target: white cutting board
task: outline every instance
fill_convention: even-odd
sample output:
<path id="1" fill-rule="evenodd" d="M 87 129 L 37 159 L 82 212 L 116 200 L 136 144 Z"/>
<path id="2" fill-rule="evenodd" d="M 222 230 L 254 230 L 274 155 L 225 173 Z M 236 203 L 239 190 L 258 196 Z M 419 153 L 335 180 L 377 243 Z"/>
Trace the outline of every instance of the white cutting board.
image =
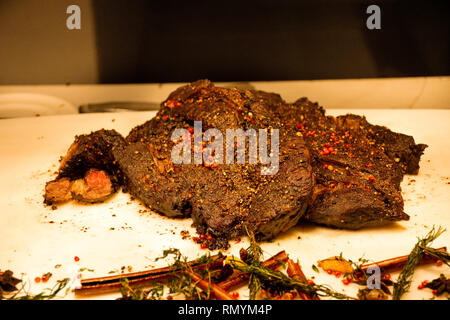
<path id="1" fill-rule="evenodd" d="M 66 204 L 54 210 L 43 205 L 43 190 L 46 182 L 55 177 L 59 157 L 64 154 L 76 135 L 103 128 L 117 130 L 125 135 L 135 126 L 152 117 L 154 112 L 131 112 L 118 114 L 110 113 L 55 116 L 0 120 L 0 270 L 10 269 L 27 283 L 26 288 L 32 293 L 38 293 L 43 289 L 54 285 L 56 280 L 70 276 L 81 268 L 92 269 L 81 272 L 84 278 L 108 275 L 110 271 L 119 271 L 123 265 L 126 273 L 128 265 L 135 271 L 166 265 L 168 261 L 154 261 L 164 249 L 175 247 L 191 259 L 207 253 L 191 240 L 182 240 L 181 230 L 189 230 L 191 235 L 196 235 L 189 219 L 173 220 L 151 212 L 143 212 L 144 207 L 121 192 L 105 203 L 93 205 Z M 335 230 L 308 224 L 300 225 L 281 235 L 270 243 L 263 243 L 264 259 L 284 249 L 294 260 L 298 259 L 307 277 L 315 276 L 315 283 L 328 284 L 336 290 L 355 296 L 359 287 L 355 285 L 344 286 L 340 280 L 323 272 L 317 274 L 311 267 L 317 260 L 340 254 L 355 261 L 362 257 L 375 261 L 408 254 L 418 238 L 427 234 L 433 225 L 441 225 L 449 230 L 433 243 L 433 247 L 446 246 L 450 248 L 450 110 L 376 110 L 370 109 L 355 112 L 366 116 L 370 122 L 387 126 L 393 130 L 413 135 L 418 143 L 429 144 L 421 161 L 420 175 L 406 176 L 402 185 L 406 211 L 412 219 L 388 227 L 367 229 L 357 231 Z M 411 292 L 405 295 L 404 299 L 428 299 L 432 297 L 431 290 L 416 290 L 421 281 L 435 279 L 441 272 L 450 277 L 449 267 L 431 265 L 418 268 L 415 274 Z M 240 247 L 247 247 L 248 241 L 244 238 L 241 242 L 231 241 L 231 247 L 225 254 L 238 254 Z M 33 279 L 50 271 L 53 275 L 48 283 L 35 284 Z M 117 298 L 118 293 L 90 297 L 97 299 Z M 330 115 L 344 114 L 348 110 L 331 110 Z M 240 298 L 248 297 L 246 288 L 240 290 Z M 63 298 L 74 299 L 74 294 L 70 292 Z M 75 256 L 81 259 L 77 262 L 73 261 Z"/>

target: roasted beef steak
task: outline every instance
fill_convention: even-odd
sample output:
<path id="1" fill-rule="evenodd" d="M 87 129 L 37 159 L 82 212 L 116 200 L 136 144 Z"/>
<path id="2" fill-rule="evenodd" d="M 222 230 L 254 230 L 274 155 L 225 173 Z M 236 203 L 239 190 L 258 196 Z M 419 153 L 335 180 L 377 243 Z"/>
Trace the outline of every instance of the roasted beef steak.
<path id="1" fill-rule="evenodd" d="M 102 129 L 89 134 L 81 135 L 77 136 L 64 157 L 61 158 L 58 175 L 56 179 L 47 183 L 45 189 L 45 203 L 50 204 L 58 203 L 73 199 L 88 203 L 102 202 L 117 191 L 122 182 L 122 174 L 120 172 L 113 156 L 113 151 L 120 146 L 125 145 L 125 140 L 120 134 L 113 130 L 106 130 Z"/>
<path id="2" fill-rule="evenodd" d="M 67 172 L 82 172 L 77 176 L 83 176 L 92 166 L 108 173 L 113 181 L 121 181 L 124 189 L 151 209 L 171 217 L 192 217 L 194 224 L 200 232 L 210 234 L 219 241 L 219 246 L 224 245 L 226 240 L 242 234 L 246 227 L 254 232 L 259 239 L 269 239 L 297 224 L 304 213 L 311 198 L 314 183 L 308 150 L 302 138 L 281 125 L 280 121 L 267 106 L 267 102 L 258 94 L 248 91 L 215 87 L 208 81 L 199 81 L 176 90 L 163 103 L 156 117 L 133 129 L 123 143 L 114 140 L 105 151 L 99 152 L 98 148 L 88 148 L 97 155 L 99 164 L 111 163 L 112 170 L 90 161 L 91 153 L 85 156 L 86 160 L 83 170 L 77 170 L 79 161 L 69 161 L 71 152 L 63 160 L 57 182 L 67 177 Z M 172 132 L 176 129 L 183 128 L 192 131 L 194 121 L 201 121 L 203 133 L 208 129 L 215 128 L 224 135 L 223 148 L 228 129 L 258 130 L 267 128 L 269 137 L 273 129 L 278 129 L 279 149 L 278 169 L 274 175 L 261 175 L 261 170 L 269 165 L 258 162 L 251 164 L 248 158 L 243 164 L 212 163 L 188 164 L 174 164 L 171 158 L 172 149 L 178 142 L 172 140 Z M 99 136 L 99 131 L 82 137 L 86 139 Z M 251 146 L 247 141 L 245 147 L 247 158 Z M 50 200 L 47 193 L 46 202 L 58 202 Z M 270 151 L 271 144 L 265 147 Z"/>
<path id="3" fill-rule="evenodd" d="M 409 218 L 403 211 L 403 202 L 400 190 L 400 183 L 405 173 L 417 173 L 420 157 L 427 145 L 415 144 L 413 137 L 393 132 L 384 127 L 371 125 L 363 117 L 352 115 L 336 117 L 326 116 L 323 108 L 303 98 L 291 104 L 283 101 L 279 95 L 260 91 L 219 88 L 205 79 L 178 88 L 162 104 L 157 116 L 132 130 L 125 139 L 113 130 L 100 130 L 87 135 L 78 136 L 61 162 L 58 177 L 46 185 L 45 203 L 56 203 L 74 199 L 86 202 L 103 201 L 120 186 L 151 209 L 170 217 L 191 217 L 199 232 L 213 235 L 217 239 L 225 240 L 241 235 L 246 227 L 255 232 L 260 239 L 269 239 L 295 225 L 303 216 L 310 221 L 332 227 L 354 229 L 385 224 L 392 221 L 405 220 Z M 229 129 L 256 130 L 267 129 L 270 137 L 276 128 L 279 133 L 279 165 L 275 175 L 261 175 L 261 169 L 267 167 L 266 163 L 251 163 L 249 158 L 242 164 L 229 164 L 223 158 L 221 163 L 195 162 L 195 151 L 208 149 L 210 141 L 196 146 L 194 142 L 191 146 L 191 164 L 175 164 L 171 157 L 173 149 L 181 140 L 173 140 L 172 133 L 177 129 L 186 129 L 190 134 L 180 138 L 183 142 L 195 140 L 194 124 L 201 120 L 200 139 L 210 129 L 217 129 L 224 137 L 222 144 L 226 149 L 225 138 Z M 248 157 L 251 145 L 248 140 L 244 148 Z M 266 150 L 273 146 L 269 137 Z M 259 144 L 257 150 L 259 154 L 263 145 Z"/>
<path id="4" fill-rule="evenodd" d="M 287 128 L 303 136 L 311 153 L 313 170 L 316 181 L 313 197 L 305 218 L 313 222 L 333 227 L 351 229 L 382 225 L 393 221 L 408 220 L 409 216 L 404 212 L 400 184 L 405 173 L 414 174 L 418 172 L 420 157 L 427 145 L 416 144 L 411 136 L 393 132 L 386 128 L 369 124 L 364 117 L 350 114 L 336 117 L 327 116 L 323 108 L 305 98 L 300 99 L 292 104 L 287 104 L 274 94 L 271 107 Z"/>

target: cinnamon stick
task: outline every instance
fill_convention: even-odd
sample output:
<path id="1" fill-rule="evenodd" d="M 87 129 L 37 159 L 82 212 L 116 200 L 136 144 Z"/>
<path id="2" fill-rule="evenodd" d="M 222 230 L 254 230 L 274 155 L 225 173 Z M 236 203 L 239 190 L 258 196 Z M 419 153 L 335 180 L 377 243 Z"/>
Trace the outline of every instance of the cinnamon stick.
<path id="1" fill-rule="evenodd" d="M 234 273 L 227 279 L 217 284 L 225 290 L 229 290 L 232 288 L 245 284 L 249 280 L 249 276 L 240 271 L 234 271 Z M 273 256 L 262 263 L 266 268 L 274 269 L 278 267 L 282 262 L 286 262 L 288 260 L 288 256 L 284 250 Z"/>
<path id="2" fill-rule="evenodd" d="M 187 273 L 195 282 L 198 287 L 205 291 L 210 290 L 210 294 L 219 300 L 236 300 L 235 298 L 231 296 L 228 292 L 221 287 L 217 285 L 204 280 L 196 273 L 195 272 L 187 271 Z"/>
<path id="3" fill-rule="evenodd" d="M 376 266 L 380 268 L 382 272 L 386 273 L 388 272 L 401 271 L 404 266 L 408 258 L 408 254 L 403 256 L 396 257 L 376 262 L 362 265 L 360 270 L 366 272 L 368 268 Z M 419 264 L 420 265 L 428 264 L 436 262 L 438 259 L 432 256 L 425 253 L 422 258 Z M 447 251 L 447 247 L 442 247 L 435 250 L 443 251 Z"/>
<path id="4" fill-rule="evenodd" d="M 81 280 L 81 287 L 74 290 L 76 295 L 88 295 L 112 292 L 117 292 L 122 286 L 119 279 L 127 278 L 130 286 L 139 284 L 143 286 L 147 285 L 151 285 L 155 282 L 167 280 L 175 273 L 181 271 L 178 269 L 174 269 L 168 266 L 144 271 L 101 277 L 86 279 Z M 214 270 L 223 267 L 224 256 L 216 255 L 211 256 L 212 262 L 200 264 L 195 260 L 186 263 L 194 269 L 203 269 L 207 267 L 211 270 Z"/>
<path id="5" fill-rule="evenodd" d="M 299 264 L 295 262 L 291 259 L 290 258 L 287 262 L 287 273 L 289 277 L 293 278 L 306 283 L 308 281 L 301 268 Z M 309 295 L 303 292 L 298 290 L 299 295 L 302 300 L 320 300 L 320 298 L 316 295 Z"/>

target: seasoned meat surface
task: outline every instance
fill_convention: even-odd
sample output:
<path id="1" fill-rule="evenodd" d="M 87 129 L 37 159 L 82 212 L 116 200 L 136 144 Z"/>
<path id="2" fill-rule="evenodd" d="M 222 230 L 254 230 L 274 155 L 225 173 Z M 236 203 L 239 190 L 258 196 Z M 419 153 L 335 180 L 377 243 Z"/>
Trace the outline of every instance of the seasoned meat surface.
<path id="1" fill-rule="evenodd" d="M 132 130 L 124 141 L 114 138 L 110 141 L 106 137 L 115 136 L 112 132 L 98 131 L 85 136 L 78 137 L 62 162 L 57 181 L 69 177 L 72 184 L 86 180 L 85 174 L 91 167 L 106 171 L 112 180 L 120 183 L 124 190 L 143 202 L 148 207 L 164 215 L 177 218 L 191 217 L 199 232 L 209 234 L 218 239 L 217 246 L 225 246 L 227 240 L 242 234 L 248 229 L 254 232 L 259 239 L 270 239 L 297 224 L 305 212 L 314 188 L 314 179 L 310 162 L 310 154 L 302 137 L 284 127 L 268 106 L 267 98 L 255 92 L 245 90 L 218 88 L 208 81 L 199 81 L 180 88 L 171 94 L 162 104 L 157 116 Z M 177 129 L 184 129 L 188 136 L 182 137 L 190 143 L 191 163 L 175 164 L 172 159 L 172 150 L 181 141 L 173 139 L 172 134 Z M 209 129 L 214 129 L 224 137 L 219 144 L 223 149 L 221 162 L 211 150 L 210 158 L 195 161 L 195 152 L 200 146 L 200 155 L 217 140 L 206 136 Z M 250 137 L 246 140 L 233 139 L 232 143 L 227 143 L 228 130 L 240 129 L 245 133 L 252 132 L 256 133 L 256 145 L 250 143 Z M 81 140 L 98 142 L 100 138 L 104 140 L 104 149 L 97 146 L 86 148 L 89 152 L 80 151 Z M 269 157 L 271 151 L 279 155 L 273 171 L 267 170 L 275 163 L 260 160 L 265 150 Z M 242 147 L 245 153 L 244 162 L 238 163 L 238 147 Z M 272 150 L 273 142 L 277 137 L 279 150 Z M 197 147 L 194 142 L 195 136 L 204 142 Z M 256 161 L 250 161 L 251 151 L 256 151 Z M 82 201 L 87 198 L 77 197 L 71 190 L 72 198 Z M 49 196 L 48 191 L 46 197 L 47 202 L 58 202 Z M 265 130 L 266 140 L 262 139 L 260 129 Z M 202 122 L 199 130 L 194 128 L 196 122 Z M 67 200 L 63 189 L 61 200 Z M 230 144 L 234 150 L 228 154 Z M 231 156 L 233 163 L 229 162 Z"/>
<path id="2" fill-rule="evenodd" d="M 336 117 L 326 116 L 325 110 L 316 103 L 312 103 L 305 97 L 290 105 L 281 101 L 271 106 L 287 127 L 303 136 L 312 155 L 312 165 L 316 182 L 313 197 L 305 218 L 313 222 L 337 228 L 358 229 L 364 227 L 379 226 L 393 221 L 408 220 L 409 216 L 403 210 L 403 201 L 400 186 L 404 173 L 417 173 L 421 156 L 426 145 L 416 144 L 411 136 L 393 132 L 386 128 L 369 124 L 364 117 L 350 114 Z"/>
<path id="3" fill-rule="evenodd" d="M 269 239 L 295 225 L 304 213 L 311 196 L 314 185 L 308 150 L 302 138 L 285 129 L 260 97 L 249 91 L 214 87 L 209 81 L 200 81 L 177 89 L 162 105 L 156 117 L 132 130 L 126 139 L 129 144 L 124 149 L 115 151 L 115 157 L 125 178 L 124 185 L 129 192 L 153 209 L 168 216 L 177 217 L 191 216 L 195 224 L 200 232 L 210 234 L 219 239 L 230 239 L 243 233 L 245 226 L 262 239 Z M 195 121 L 202 121 L 202 135 L 209 129 L 217 129 L 223 136 L 224 159 L 226 155 L 226 137 L 228 129 L 254 129 L 256 133 L 260 129 L 279 129 L 279 169 L 272 175 L 264 175 L 260 173 L 267 165 L 259 163 L 250 163 L 249 158 L 242 164 L 227 164 L 225 160 L 210 164 L 204 161 L 195 165 L 193 153 L 191 164 L 174 164 L 171 159 L 171 152 L 176 143 L 171 140 L 171 133 L 178 128 L 184 128 L 190 132 L 194 131 L 193 125 Z M 248 158 L 250 146 L 248 142 L 245 149 Z M 207 148 L 207 142 L 201 148 Z"/>
<path id="4" fill-rule="evenodd" d="M 125 139 L 113 130 L 99 130 L 87 135 L 78 136 L 62 160 L 57 178 L 46 185 L 45 202 L 51 204 L 73 199 L 84 202 L 96 202 L 106 200 L 120 186 L 152 210 L 173 218 L 191 217 L 199 233 L 209 234 L 218 239 L 217 246 L 225 246 L 227 241 L 242 234 L 247 229 L 251 230 L 261 239 L 270 239 L 294 226 L 302 219 L 331 227 L 353 229 L 383 225 L 395 221 L 408 220 L 409 216 L 404 212 L 400 186 L 404 174 L 418 173 L 420 157 L 427 145 L 415 143 L 413 138 L 367 122 L 365 118 L 357 115 L 327 116 L 323 108 L 305 98 L 300 99 L 293 103 L 286 103 L 278 94 L 254 90 L 242 90 L 216 87 L 209 80 L 200 80 L 177 89 L 169 95 L 154 118 L 132 129 Z M 233 136 L 228 140 L 229 134 L 240 130 L 248 135 L 246 141 Z M 181 149 L 185 156 L 178 162 L 173 158 Z M 279 156 L 273 169 L 274 153 Z M 242 149 L 246 157 L 240 158 Z"/>
<path id="5" fill-rule="evenodd" d="M 102 129 L 91 133 L 77 136 L 64 157 L 61 158 L 60 165 L 57 178 L 47 183 L 45 188 L 44 201 L 47 204 L 59 203 L 74 199 L 84 202 L 94 203 L 104 201 L 117 191 L 122 182 L 122 174 L 120 172 L 113 156 L 113 151 L 120 146 L 125 145 L 125 139 L 118 133 L 114 130 L 106 130 Z"/>

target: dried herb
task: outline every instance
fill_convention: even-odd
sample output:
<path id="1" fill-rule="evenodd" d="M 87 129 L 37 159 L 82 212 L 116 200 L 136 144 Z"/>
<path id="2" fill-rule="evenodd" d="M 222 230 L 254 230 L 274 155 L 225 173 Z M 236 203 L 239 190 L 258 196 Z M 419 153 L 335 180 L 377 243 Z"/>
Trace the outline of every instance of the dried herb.
<path id="1" fill-rule="evenodd" d="M 15 294 L 7 298 L 2 297 L 4 298 L 2 299 L 11 300 L 49 300 L 55 298 L 58 294 L 60 292 L 66 287 L 70 279 L 69 278 L 65 278 L 65 279 L 58 281 L 56 285 L 52 288 L 48 288 L 39 294 L 33 295 L 26 293 L 23 295 L 19 295 L 23 290 L 24 292 L 24 287 L 20 288 Z"/>
<path id="2" fill-rule="evenodd" d="M 435 258 L 440 261 L 441 261 L 447 265 L 448 266 L 450 266 L 450 254 L 445 250 L 441 250 L 429 247 L 421 246 L 420 248 L 422 249 L 424 253 Z"/>
<path id="3" fill-rule="evenodd" d="M 316 294 L 320 296 L 326 296 L 333 297 L 337 299 L 356 299 L 334 291 L 326 286 L 306 283 L 289 277 L 285 274 L 279 271 L 270 269 L 261 264 L 257 265 L 257 264 L 250 265 L 242 262 L 237 264 L 235 260 L 230 260 L 232 267 L 240 271 L 251 274 L 261 282 L 261 287 L 265 289 L 269 288 L 277 292 L 292 290 L 298 290 L 311 295 Z"/>
<path id="4" fill-rule="evenodd" d="M 262 252 L 261 248 L 257 243 L 253 234 L 247 230 L 250 240 L 250 245 L 247 251 L 252 258 L 248 260 L 248 264 L 242 260 L 230 259 L 229 262 L 233 268 L 250 275 L 250 281 L 249 285 L 250 293 L 250 299 L 256 299 L 256 294 L 260 289 L 269 290 L 275 292 L 281 292 L 295 290 L 303 292 L 309 295 L 328 296 L 338 299 L 356 299 L 337 292 L 323 285 L 311 284 L 290 277 L 282 272 L 265 267 L 259 259 Z"/>
<path id="5" fill-rule="evenodd" d="M 156 283 L 153 285 L 151 289 L 145 290 L 137 286 L 134 287 L 130 286 L 129 282 L 127 278 L 120 278 L 120 282 L 122 286 L 120 290 L 122 297 L 117 300 L 159 300 L 162 296 L 164 292 L 164 287 L 162 284 Z"/>
<path id="6" fill-rule="evenodd" d="M 400 274 L 396 283 L 394 283 L 393 300 L 399 300 L 403 294 L 407 292 L 410 288 L 411 284 L 411 280 L 414 273 L 416 267 L 420 262 L 424 254 L 423 248 L 428 246 L 428 245 L 442 234 L 446 230 L 440 227 L 436 231 L 434 226 L 431 231 L 423 238 L 418 240 L 416 244 L 409 255 L 407 260 Z"/>
<path id="7" fill-rule="evenodd" d="M 315 273 L 320 273 L 320 270 L 317 268 L 318 267 L 313 264 L 312 267 L 313 271 L 317 272 Z"/>
<path id="8" fill-rule="evenodd" d="M 446 292 L 446 293 L 450 293 L 450 279 L 445 278 L 445 275 L 441 274 L 440 277 L 426 284 L 425 287 L 430 289 L 435 290 L 434 292 L 436 296 L 439 296 Z"/>
<path id="9" fill-rule="evenodd" d="M 257 243 L 253 232 L 250 232 L 245 226 L 245 229 L 250 240 L 250 245 L 246 251 L 247 253 L 245 259 L 244 263 L 251 265 L 261 265 L 260 261 L 262 254 L 262 249 Z M 259 291 L 260 291 L 262 287 L 260 279 L 254 274 L 250 272 L 249 281 L 249 300 L 256 300 L 257 295 Z"/>
<path id="10" fill-rule="evenodd" d="M 382 290 L 378 289 L 373 289 L 365 288 L 359 290 L 357 295 L 360 300 L 387 300 L 388 298 L 387 294 Z"/>
<path id="11" fill-rule="evenodd" d="M 127 279 L 121 279 L 121 287 L 120 291 L 123 296 L 119 299 L 128 300 L 148 300 L 161 299 L 165 290 L 168 289 L 169 294 L 179 294 L 184 296 L 188 300 L 203 300 L 211 298 L 210 286 L 207 286 L 205 290 L 200 289 L 197 285 L 197 281 L 192 280 L 193 269 L 190 261 L 189 263 L 186 257 L 182 256 L 181 252 L 175 248 L 171 248 L 163 251 L 163 255 L 155 259 L 155 262 L 173 255 L 173 263 L 169 265 L 167 275 L 169 280 L 162 282 L 153 282 L 150 289 L 146 290 L 130 285 Z M 211 282 L 211 274 L 208 268 L 208 264 L 221 259 L 223 255 L 217 255 L 212 257 L 209 253 L 195 260 L 199 264 L 206 264 L 206 267 L 202 269 L 196 269 L 196 272 L 201 274 L 202 278 L 207 278 Z"/>
<path id="12" fill-rule="evenodd" d="M 2 297 L 2 293 L 5 292 L 12 292 L 17 290 L 16 285 L 22 281 L 22 280 L 13 277 L 13 273 L 11 270 L 7 270 L 4 272 L 0 273 L 0 298 Z"/>

